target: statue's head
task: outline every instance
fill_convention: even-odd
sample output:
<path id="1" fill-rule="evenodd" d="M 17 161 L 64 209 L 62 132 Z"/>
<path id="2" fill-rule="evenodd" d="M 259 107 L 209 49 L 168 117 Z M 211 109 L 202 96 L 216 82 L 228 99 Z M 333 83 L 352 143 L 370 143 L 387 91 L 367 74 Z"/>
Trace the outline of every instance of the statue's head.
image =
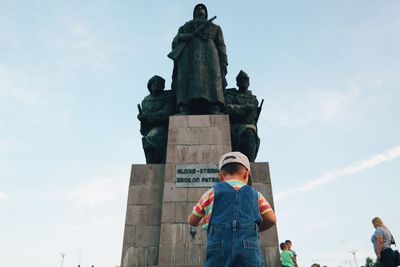
<path id="1" fill-rule="evenodd" d="M 241 70 L 237 76 L 236 78 L 237 86 L 240 88 L 238 89 L 246 90 L 249 86 L 249 76 L 245 72 Z"/>
<path id="2" fill-rule="evenodd" d="M 150 78 L 148 82 L 147 87 L 150 92 L 150 93 L 154 93 L 156 94 L 160 93 L 164 90 L 165 86 L 165 80 L 161 77 L 157 75 L 156 75 L 151 78 Z"/>
<path id="3" fill-rule="evenodd" d="M 195 6 L 193 13 L 193 18 L 195 19 L 199 19 L 206 20 L 208 18 L 208 14 L 207 9 L 205 5 L 200 3 Z"/>

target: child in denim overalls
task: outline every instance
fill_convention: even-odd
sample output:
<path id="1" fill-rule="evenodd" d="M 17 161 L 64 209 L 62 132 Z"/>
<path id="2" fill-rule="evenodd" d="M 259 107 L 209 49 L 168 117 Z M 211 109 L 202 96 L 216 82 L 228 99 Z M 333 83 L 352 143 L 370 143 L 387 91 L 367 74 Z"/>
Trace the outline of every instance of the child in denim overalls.
<path id="1" fill-rule="evenodd" d="M 250 164 L 247 157 L 239 152 L 230 152 L 223 155 L 219 162 L 219 167 L 220 171 L 219 178 L 221 182 L 216 184 L 203 195 L 189 216 L 188 221 L 190 225 L 195 226 L 202 222 L 204 227 L 207 231 L 207 252 L 206 267 L 230 267 L 234 266 L 241 267 L 249 266 L 254 267 L 261 267 L 265 265 L 261 253 L 260 246 L 259 231 L 264 231 L 276 223 L 276 217 L 269 204 L 261 194 L 251 187 Z"/>

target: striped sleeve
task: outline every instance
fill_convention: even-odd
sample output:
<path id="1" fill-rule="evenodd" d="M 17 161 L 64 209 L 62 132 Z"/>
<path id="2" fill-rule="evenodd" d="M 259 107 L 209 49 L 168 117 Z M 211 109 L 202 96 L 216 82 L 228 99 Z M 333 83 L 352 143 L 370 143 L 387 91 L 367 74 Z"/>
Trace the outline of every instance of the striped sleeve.
<path id="1" fill-rule="evenodd" d="M 200 218 L 203 218 L 206 214 L 206 212 L 209 208 L 213 201 L 214 197 L 214 190 L 215 189 L 211 188 L 205 192 L 200 199 L 197 204 L 193 207 L 192 214 Z"/>
<path id="2" fill-rule="evenodd" d="M 269 203 L 265 198 L 259 191 L 258 193 L 258 203 L 260 214 L 262 215 L 270 211 L 272 211 L 272 209 Z"/>

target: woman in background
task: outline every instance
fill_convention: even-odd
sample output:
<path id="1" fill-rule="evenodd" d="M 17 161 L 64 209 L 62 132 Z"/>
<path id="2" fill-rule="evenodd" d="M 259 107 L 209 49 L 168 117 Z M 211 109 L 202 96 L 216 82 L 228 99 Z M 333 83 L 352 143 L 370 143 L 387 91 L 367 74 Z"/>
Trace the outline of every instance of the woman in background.
<path id="1" fill-rule="evenodd" d="M 391 245 L 392 235 L 388 228 L 384 224 L 382 220 L 378 217 L 374 217 L 372 221 L 373 227 L 376 229 L 374 233 L 371 238 L 371 241 L 373 244 L 376 255 L 382 267 L 394 267 L 393 260 L 393 251 L 390 246 Z"/>

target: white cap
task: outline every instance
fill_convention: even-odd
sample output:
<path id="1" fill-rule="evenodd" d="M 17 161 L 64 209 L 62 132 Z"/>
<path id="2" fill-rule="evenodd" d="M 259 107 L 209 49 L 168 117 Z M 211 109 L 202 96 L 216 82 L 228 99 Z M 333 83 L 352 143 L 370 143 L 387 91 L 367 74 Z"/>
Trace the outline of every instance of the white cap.
<path id="1" fill-rule="evenodd" d="M 221 156 L 220 160 L 219 161 L 219 169 L 221 170 L 223 166 L 229 163 L 239 163 L 243 165 L 249 172 L 251 172 L 250 165 L 250 163 L 246 155 L 242 154 L 241 152 L 235 151 L 233 152 L 229 152 Z M 251 176 L 249 176 L 248 183 L 248 185 L 252 185 Z"/>

